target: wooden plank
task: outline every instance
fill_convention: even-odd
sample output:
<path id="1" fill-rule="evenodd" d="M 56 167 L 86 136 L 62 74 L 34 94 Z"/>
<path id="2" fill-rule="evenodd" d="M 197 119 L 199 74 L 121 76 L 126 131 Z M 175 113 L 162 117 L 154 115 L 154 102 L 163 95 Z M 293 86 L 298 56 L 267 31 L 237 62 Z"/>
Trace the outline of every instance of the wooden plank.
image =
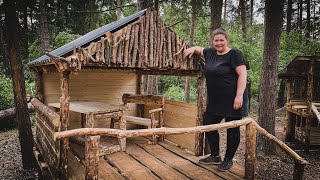
<path id="1" fill-rule="evenodd" d="M 106 155 L 105 158 L 107 162 L 111 164 L 118 169 L 118 170 L 126 179 L 135 180 L 148 179 L 152 180 L 153 179 L 160 179 L 154 175 L 149 169 L 138 162 L 129 155 L 124 152 L 118 152 L 108 155 Z"/>
<path id="2" fill-rule="evenodd" d="M 99 180 L 124 180 L 125 178 L 121 176 L 121 174 L 113 167 L 102 158 L 100 158 L 99 163 Z"/>
<path id="3" fill-rule="evenodd" d="M 214 174 L 210 171 L 199 166 L 190 161 L 175 154 L 166 149 L 159 145 L 152 145 L 152 146 L 145 143 L 145 141 L 134 141 L 141 147 L 149 153 L 151 154 L 177 171 L 192 179 L 199 179 L 203 180 L 208 179 L 222 179 L 222 178 Z"/>
<path id="4" fill-rule="evenodd" d="M 177 179 L 188 179 L 187 177 L 175 170 L 171 168 L 167 165 L 152 155 L 143 150 L 142 148 L 131 142 L 127 144 L 127 153 L 128 153 L 134 158 L 145 166 L 147 167 L 159 177 L 162 179 L 174 180 Z"/>
<path id="5" fill-rule="evenodd" d="M 85 179 L 85 167 L 77 159 L 70 150 L 68 153 L 68 175 L 69 179 L 75 180 L 84 179 Z"/>
<path id="6" fill-rule="evenodd" d="M 102 157 L 100 157 L 99 162 L 99 179 L 107 179 L 105 180 L 112 179 L 124 179 L 118 171 L 104 160 Z M 81 163 L 84 164 L 84 147 L 74 143 L 70 143 L 70 146 L 73 153 L 79 158 Z M 85 176 L 84 174 L 85 170 L 84 165 L 81 169 L 81 173 L 83 174 L 83 178 Z"/>
<path id="7" fill-rule="evenodd" d="M 236 164 L 231 168 L 231 172 L 223 172 L 219 171 L 217 166 L 215 165 L 204 165 L 199 163 L 199 157 L 196 156 L 184 150 L 169 142 L 165 141 L 163 142 L 159 142 L 158 144 L 175 154 L 188 160 L 210 171 L 223 178 L 228 179 L 243 179 L 242 177 L 244 177 L 244 170 L 242 170 L 243 172 L 241 177 L 239 177 L 238 174 L 234 174 L 233 171 L 235 171 L 239 169 Z"/>

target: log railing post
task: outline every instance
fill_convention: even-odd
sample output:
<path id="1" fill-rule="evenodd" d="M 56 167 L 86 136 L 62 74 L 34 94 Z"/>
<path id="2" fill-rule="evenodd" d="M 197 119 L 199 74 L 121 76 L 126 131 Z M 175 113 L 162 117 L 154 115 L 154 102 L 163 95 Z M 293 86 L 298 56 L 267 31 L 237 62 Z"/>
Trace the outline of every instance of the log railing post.
<path id="1" fill-rule="evenodd" d="M 246 140 L 245 159 L 245 179 L 250 180 L 256 179 L 255 178 L 255 171 L 256 153 L 256 128 L 254 123 L 252 122 L 246 125 Z"/>
<path id="2" fill-rule="evenodd" d="M 307 105 L 307 112 L 308 118 L 306 119 L 305 136 L 305 150 L 308 154 L 309 153 L 310 145 L 311 124 L 312 118 L 312 114 L 313 114 L 312 110 L 312 106 L 313 88 L 313 80 L 314 72 L 315 60 L 313 59 L 310 60 L 310 65 L 308 75 L 307 92 L 307 99 L 306 97 Z"/>
<path id="3" fill-rule="evenodd" d="M 99 170 L 98 165 L 99 167 L 99 146 L 100 136 L 86 136 L 85 147 L 85 179 L 88 180 L 94 180 L 98 179 Z"/>
<path id="4" fill-rule="evenodd" d="M 198 89 L 197 90 L 198 97 L 197 102 L 197 110 L 198 108 L 197 120 L 196 125 L 199 126 L 203 125 L 203 116 L 205 104 L 205 77 L 201 75 L 201 76 L 198 77 L 197 84 Z M 196 133 L 195 142 L 195 155 L 199 156 L 203 154 L 204 133 Z"/>
<path id="5" fill-rule="evenodd" d="M 69 77 L 70 71 L 63 71 L 61 72 L 60 83 L 61 96 L 60 101 L 60 113 L 61 131 L 65 131 L 68 130 L 69 122 L 69 102 L 70 98 L 69 93 Z M 68 179 L 68 166 L 67 168 L 68 162 L 68 157 L 69 141 L 67 137 L 66 139 L 62 139 L 60 142 L 60 153 L 59 174 L 60 179 Z"/>
<path id="6" fill-rule="evenodd" d="M 285 106 L 286 108 L 286 115 L 285 114 L 286 120 L 286 128 L 285 137 L 285 141 L 290 142 L 294 141 L 295 137 L 295 124 L 294 120 L 293 115 L 290 111 L 287 110 L 289 107 Z M 289 79 L 288 79 L 286 83 L 287 94 L 287 98 L 286 102 L 289 103 L 293 96 L 293 81 Z"/>
<path id="7" fill-rule="evenodd" d="M 305 164 L 302 164 L 297 161 L 295 161 L 294 170 L 293 176 L 293 180 L 301 180 L 305 179 L 303 177 Z"/>

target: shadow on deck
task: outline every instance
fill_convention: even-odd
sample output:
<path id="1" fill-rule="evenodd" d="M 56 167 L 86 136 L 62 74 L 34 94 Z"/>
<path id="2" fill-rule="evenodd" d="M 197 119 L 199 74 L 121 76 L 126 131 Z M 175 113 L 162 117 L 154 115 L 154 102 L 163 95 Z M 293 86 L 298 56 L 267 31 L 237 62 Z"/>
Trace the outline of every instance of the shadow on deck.
<path id="1" fill-rule="evenodd" d="M 198 163 L 199 158 L 188 152 L 167 141 L 160 142 L 156 145 L 148 145 L 148 139 L 139 137 L 140 138 L 131 138 L 127 139 L 127 148 L 126 152 L 118 152 L 100 157 L 99 164 L 99 179 L 135 179 L 139 180 L 144 179 L 197 179 L 201 180 L 208 179 L 244 179 L 245 172 L 244 171 L 244 167 L 236 164 L 227 172 L 222 172 L 218 170 L 216 165 L 203 165 Z M 85 179 L 85 167 L 80 162 L 84 162 L 84 147 L 73 143 L 71 143 L 71 150 L 69 154 L 69 179 Z M 102 138 L 101 143 L 105 145 L 113 143 L 109 138 Z"/>

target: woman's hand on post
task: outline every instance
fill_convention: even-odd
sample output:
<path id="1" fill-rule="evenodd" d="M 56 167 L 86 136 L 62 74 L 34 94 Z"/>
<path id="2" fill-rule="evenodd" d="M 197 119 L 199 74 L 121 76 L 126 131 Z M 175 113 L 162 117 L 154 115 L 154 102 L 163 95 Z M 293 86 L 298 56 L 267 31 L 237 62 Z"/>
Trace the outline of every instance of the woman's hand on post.
<path id="1" fill-rule="evenodd" d="M 191 57 L 194 53 L 195 52 L 195 48 L 193 47 L 186 49 L 183 54 L 183 58 L 186 58 L 188 56 L 190 59 Z"/>
<path id="2" fill-rule="evenodd" d="M 236 96 L 234 100 L 233 108 L 236 110 L 240 109 L 242 107 L 243 103 L 243 96 Z"/>

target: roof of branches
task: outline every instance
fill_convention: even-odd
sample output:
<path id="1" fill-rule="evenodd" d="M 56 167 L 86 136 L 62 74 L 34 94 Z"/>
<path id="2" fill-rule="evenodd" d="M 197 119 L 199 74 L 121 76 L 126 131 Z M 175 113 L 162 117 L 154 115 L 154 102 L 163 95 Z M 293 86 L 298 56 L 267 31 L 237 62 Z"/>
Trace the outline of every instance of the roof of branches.
<path id="1" fill-rule="evenodd" d="M 111 33 L 136 20 L 141 16 L 145 15 L 146 11 L 146 9 L 129 16 L 116 21 L 108 24 L 92 31 L 80 37 L 75 40 L 68 43 L 61 47 L 50 52 L 51 55 L 58 56 L 62 56 L 67 54 L 71 52 L 76 48 L 85 45 L 98 38 L 104 36 L 106 32 L 111 32 Z M 32 61 L 27 64 L 29 66 L 33 66 L 39 64 L 46 63 L 51 61 L 49 56 L 48 58 L 47 54 L 42 56 Z"/>
<path id="2" fill-rule="evenodd" d="M 316 64 L 315 62 L 314 76 L 316 76 L 320 77 L 320 56 L 297 56 L 278 74 L 279 78 L 286 79 L 303 78 L 307 78 L 308 73 L 310 68 L 310 60 L 315 60 Z"/>

